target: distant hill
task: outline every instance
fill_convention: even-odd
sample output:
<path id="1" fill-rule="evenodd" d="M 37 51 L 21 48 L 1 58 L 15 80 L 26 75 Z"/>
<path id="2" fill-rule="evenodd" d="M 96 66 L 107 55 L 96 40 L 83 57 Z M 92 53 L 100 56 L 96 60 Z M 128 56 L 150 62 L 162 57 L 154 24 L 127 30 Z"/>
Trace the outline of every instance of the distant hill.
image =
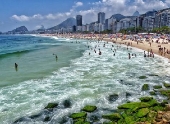
<path id="1" fill-rule="evenodd" d="M 11 31 L 17 33 L 27 32 L 28 30 L 25 26 L 21 26 L 13 30 Z"/>
<path id="2" fill-rule="evenodd" d="M 125 16 L 121 14 L 115 14 L 110 17 L 111 19 L 113 17 L 114 18 L 118 21 L 120 21 L 122 19 L 127 18 L 131 18 L 136 16 Z"/>
<path id="3" fill-rule="evenodd" d="M 125 18 L 125 16 L 121 14 L 115 14 L 113 15 L 109 18 L 114 18 L 118 21 L 119 21 L 124 18 Z"/>
<path id="4" fill-rule="evenodd" d="M 23 34 L 29 31 L 28 30 L 25 26 L 21 26 L 11 31 L 5 32 L 3 33 L 8 34 Z"/>
<path id="5" fill-rule="evenodd" d="M 65 28 L 74 26 L 75 24 L 76 26 L 76 19 L 74 18 L 69 18 L 67 19 L 61 23 L 56 26 L 50 28 L 47 30 L 57 30 L 61 28 Z"/>
<path id="6" fill-rule="evenodd" d="M 137 11 L 136 10 L 132 16 L 140 16 L 139 12 Z"/>

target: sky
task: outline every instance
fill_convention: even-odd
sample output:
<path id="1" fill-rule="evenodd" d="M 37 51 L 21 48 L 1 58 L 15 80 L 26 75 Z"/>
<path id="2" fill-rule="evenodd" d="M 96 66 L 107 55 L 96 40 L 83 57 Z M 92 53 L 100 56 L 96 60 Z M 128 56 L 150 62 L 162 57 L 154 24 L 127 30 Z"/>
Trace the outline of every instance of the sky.
<path id="1" fill-rule="evenodd" d="M 100 12 L 105 12 L 106 14 L 106 18 L 109 18 L 111 15 L 119 13 L 127 16 L 128 15 L 133 15 L 134 11 L 139 11 L 140 14 L 142 14 L 153 9 L 158 10 L 170 7 L 170 0 L 0 0 L 0 31 L 4 32 L 12 30 L 20 26 L 25 26 L 29 29 L 27 30 L 32 30 L 39 29 L 42 25 L 46 28 L 49 28 L 55 26 L 70 17 L 74 17 L 79 14 L 83 16 L 83 24 L 86 24 L 92 22 L 97 21 L 97 13 Z"/>

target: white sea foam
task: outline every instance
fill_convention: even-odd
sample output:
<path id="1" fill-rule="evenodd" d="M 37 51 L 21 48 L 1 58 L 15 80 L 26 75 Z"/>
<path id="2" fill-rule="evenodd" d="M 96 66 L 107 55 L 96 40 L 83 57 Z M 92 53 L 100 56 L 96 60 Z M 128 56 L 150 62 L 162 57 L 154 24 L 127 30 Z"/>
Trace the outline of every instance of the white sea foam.
<path id="1" fill-rule="evenodd" d="M 99 113 L 105 113 L 107 109 L 116 109 L 118 105 L 122 104 L 128 100 L 133 101 L 138 101 L 138 98 L 142 96 L 148 95 L 148 92 L 142 92 L 141 89 L 142 85 L 147 82 L 152 86 L 158 84 L 163 81 L 168 81 L 170 78 L 165 76 L 170 74 L 169 68 L 170 66 L 166 59 L 155 56 L 155 58 L 143 58 L 143 55 L 140 50 L 136 51 L 133 47 L 132 50 L 127 51 L 126 47 L 122 47 L 116 50 L 116 54 L 117 55 L 113 56 L 112 43 L 106 44 L 106 47 L 103 47 L 103 42 L 100 43 L 100 47 L 96 47 L 96 53 L 94 52 L 94 48 L 97 44 L 94 42 L 88 43 L 90 49 L 86 50 L 81 57 L 76 59 L 72 60 L 69 67 L 64 67 L 52 73 L 52 75 L 42 79 L 29 80 L 16 85 L 10 86 L 0 90 L 0 96 L 2 99 L 2 105 L 4 105 L 0 107 L 2 117 L 1 120 L 8 123 L 14 121 L 16 118 L 35 113 L 43 109 L 45 105 L 49 102 L 61 102 L 67 99 L 71 99 L 72 103 L 72 107 L 65 109 L 57 109 L 54 113 L 52 120 L 60 120 L 64 116 L 70 113 L 76 112 L 80 110 L 81 108 L 87 104 L 97 105 L 99 109 Z M 112 102 L 108 101 L 108 96 L 115 93 L 119 95 L 118 99 Z M 136 52 L 137 56 L 129 60 L 128 55 L 129 51 L 130 53 Z M 147 80 L 139 80 L 138 76 L 146 75 L 148 77 Z M 147 75 L 150 74 L 158 74 L 158 77 L 152 77 Z M 132 94 L 126 99 L 126 92 Z M 100 48 L 102 53 L 101 57 L 98 53 Z M 87 45 L 86 41 L 82 41 L 83 45 Z M 9 111 L 2 112 L 6 107 Z M 61 39 L 61 41 L 67 41 L 67 39 Z M 158 99 L 163 99 L 163 97 L 159 96 Z M 113 44 L 115 49 L 117 45 Z M 89 56 L 89 52 L 91 53 Z"/>

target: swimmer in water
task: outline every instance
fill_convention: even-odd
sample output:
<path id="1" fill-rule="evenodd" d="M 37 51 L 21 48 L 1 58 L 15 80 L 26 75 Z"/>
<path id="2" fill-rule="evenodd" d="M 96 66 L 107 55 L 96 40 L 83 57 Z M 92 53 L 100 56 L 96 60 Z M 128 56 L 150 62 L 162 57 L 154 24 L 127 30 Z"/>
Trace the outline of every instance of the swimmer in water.
<path id="1" fill-rule="evenodd" d="M 15 70 L 18 71 L 18 65 L 19 64 L 15 63 Z"/>

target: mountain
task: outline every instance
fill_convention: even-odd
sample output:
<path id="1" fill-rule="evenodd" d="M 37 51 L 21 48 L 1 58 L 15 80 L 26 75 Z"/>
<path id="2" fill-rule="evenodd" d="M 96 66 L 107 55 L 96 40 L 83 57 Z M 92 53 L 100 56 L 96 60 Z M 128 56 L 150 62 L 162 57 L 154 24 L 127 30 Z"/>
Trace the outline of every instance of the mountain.
<path id="1" fill-rule="evenodd" d="M 140 16 L 139 12 L 137 11 L 136 10 L 132 16 Z"/>
<path id="2" fill-rule="evenodd" d="M 74 26 L 75 24 L 76 26 L 76 19 L 74 18 L 69 18 L 67 19 L 61 23 L 56 26 L 50 28 L 47 30 L 57 30 L 61 28 L 65 28 Z"/>
<path id="3" fill-rule="evenodd" d="M 28 32 L 28 30 L 25 26 L 21 26 L 11 31 L 8 32 L 10 33 L 14 33 L 12 34 L 19 33 L 23 33 Z"/>
<path id="4" fill-rule="evenodd" d="M 126 16 L 119 14 L 115 14 L 113 15 L 109 18 L 114 18 L 118 21 L 120 21 L 121 19 L 128 18 L 132 18 L 136 16 Z"/>
<path id="5" fill-rule="evenodd" d="M 25 26 L 21 26 L 17 28 L 13 30 L 11 31 L 13 32 L 27 32 L 28 30 Z"/>
<path id="6" fill-rule="evenodd" d="M 114 18 L 118 21 L 119 21 L 124 18 L 125 18 L 125 16 L 120 14 L 115 14 L 113 15 L 109 18 Z"/>

